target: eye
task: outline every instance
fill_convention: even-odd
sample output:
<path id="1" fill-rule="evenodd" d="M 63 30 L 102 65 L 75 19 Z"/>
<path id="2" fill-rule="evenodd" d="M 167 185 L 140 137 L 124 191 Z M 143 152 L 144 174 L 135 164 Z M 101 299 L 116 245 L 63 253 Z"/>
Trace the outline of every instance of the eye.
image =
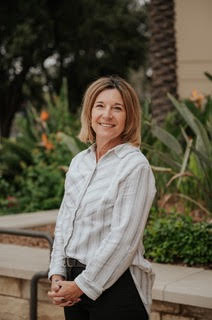
<path id="1" fill-rule="evenodd" d="M 118 106 L 114 106 L 114 108 L 113 106 L 114 110 L 118 111 L 122 111 L 122 107 Z"/>
<path id="2" fill-rule="evenodd" d="M 103 108 L 103 105 L 101 104 L 97 104 L 96 103 L 95 108 L 99 109 Z"/>

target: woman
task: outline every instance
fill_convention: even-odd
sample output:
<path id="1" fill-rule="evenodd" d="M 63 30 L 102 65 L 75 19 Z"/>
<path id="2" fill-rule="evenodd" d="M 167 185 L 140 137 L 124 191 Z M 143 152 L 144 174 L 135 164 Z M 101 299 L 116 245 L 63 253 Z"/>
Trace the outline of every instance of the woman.
<path id="1" fill-rule="evenodd" d="M 73 158 L 66 177 L 64 196 L 58 216 L 55 231 L 55 239 L 51 259 L 49 277 L 52 282 L 50 296 L 54 303 L 65 308 L 65 319 L 82 320 L 88 319 L 93 320 L 99 319 L 134 320 L 148 319 L 149 308 L 151 303 L 151 291 L 154 276 L 150 265 L 143 257 L 144 251 L 142 243 L 143 233 L 155 192 L 155 182 L 149 163 L 140 150 L 140 105 L 134 89 L 123 79 L 111 76 L 101 78 L 90 85 L 85 93 L 81 118 L 82 128 L 79 136 L 82 141 L 93 143 L 89 148 L 81 152 Z"/>

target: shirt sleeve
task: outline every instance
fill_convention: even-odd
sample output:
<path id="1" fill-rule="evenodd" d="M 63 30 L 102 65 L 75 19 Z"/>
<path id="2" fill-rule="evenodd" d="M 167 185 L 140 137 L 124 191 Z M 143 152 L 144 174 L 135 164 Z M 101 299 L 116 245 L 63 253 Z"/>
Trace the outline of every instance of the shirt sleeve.
<path id="1" fill-rule="evenodd" d="M 130 266 L 137 249 L 142 239 L 144 230 L 150 209 L 156 192 L 155 185 L 155 181 L 150 166 L 146 164 L 140 164 L 130 172 L 130 173 L 124 180 L 120 181 L 116 200 L 114 206 L 110 232 L 102 242 L 91 262 L 87 264 L 86 268 L 75 280 L 76 283 L 85 294 L 92 299 L 95 300 L 100 296 L 103 291 L 111 286 L 127 269 Z"/>
<path id="2" fill-rule="evenodd" d="M 76 159 L 78 159 L 76 155 L 71 161 L 68 171 L 67 170 L 64 186 L 64 194 L 63 199 L 61 203 L 57 218 L 54 235 L 54 241 L 52 250 L 51 254 L 51 258 L 49 268 L 48 278 L 50 279 L 52 275 L 57 274 L 62 276 L 66 279 L 65 257 L 64 246 L 64 235 L 62 230 L 62 226 L 65 222 L 64 219 L 66 211 L 65 208 L 65 190 L 67 189 L 68 181 L 67 177 L 71 171 Z"/>
<path id="3" fill-rule="evenodd" d="M 52 275 L 56 274 L 61 275 L 65 278 L 66 277 L 66 273 L 64 261 L 64 242 L 61 229 L 61 223 L 62 219 L 60 219 L 61 215 L 63 214 L 64 206 L 64 198 L 63 198 L 58 214 L 57 220 L 55 228 L 55 235 L 52 252 L 51 253 L 51 259 L 49 269 L 48 278 L 50 279 Z"/>

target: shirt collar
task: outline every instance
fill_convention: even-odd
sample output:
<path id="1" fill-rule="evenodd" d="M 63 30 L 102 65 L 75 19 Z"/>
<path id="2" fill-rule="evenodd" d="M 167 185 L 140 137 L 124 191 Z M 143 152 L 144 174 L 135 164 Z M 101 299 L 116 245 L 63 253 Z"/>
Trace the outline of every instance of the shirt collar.
<path id="1" fill-rule="evenodd" d="M 119 145 L 114 148 L 114 151 L 119 158 L 124 158 L 125 156 L 126 155 L 132 152 L 139 151 L 139 148 L 134 146 L 130 143 L 124 143 Z"/>
<path id="2" fill-rule="evenodd" d="M 120 158 L 122 158 L 127 154 L 130 152 L 140 151 L 139 150 L 139 148 L 132 145 L 133 144 L 127 143 L 122 143 L 124 144 L 120 144 L 114 147 L 109 150 L 108 150 L 106 154 L 113 152 L 114 153 Z M 96 144 L 94 143 L 87 149 L 89 153 L 90 152 L 95 153 Z"/>

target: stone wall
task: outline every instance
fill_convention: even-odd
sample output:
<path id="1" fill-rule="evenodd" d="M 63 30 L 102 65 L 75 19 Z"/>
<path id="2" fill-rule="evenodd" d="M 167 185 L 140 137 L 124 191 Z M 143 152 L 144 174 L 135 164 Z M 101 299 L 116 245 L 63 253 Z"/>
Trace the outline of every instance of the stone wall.
<path id="1" fill-rule="evenodd" d="M 209 309 L 192 306 L 165 302 L 154 300 L 153 302 L 152 309 L 151 320 L 202 320 L 212 320 L 212 309 Z"/>
<path id="2" fill-rule="evenodd" d="M 30 280 L 18 279 L 10 277 L 0 276 L 0 320 L 29 320 L 29 309 L 30 287 Z M 47 296 L 47 293 L 49 289 L 49 284 L 47 280 L 40 280 L 38 287 L 38 320 L 60 320 L 64 319 L 63 314 L 63 309 L 55 306 L 51 304 Z"/>
<path id="3" fill-rule="evenodd" d="M 30 287 L 30 282 L 29 280 L 13 278 L 12 277 L 0 276 L 0 320 L 29 320 L 29 309 Z M 212 320 L 212 309 L 201 308 L 197 307 L 154 300 L 153 302 L 152 309 L 151 320 Z M 59 307 L 54 306 L 47 297 L 47 293 L 50 287 L 48 280 L 40 280 L 38 287 L 38 320 L 63 320 L 63 309 Z"/>
<path id="4" fill-rule="evenodd" d="M 212 320 L 212 270 L 162 264 L 152 263 L 153 269 L 156 275 L 155 282 L 153 288 L 153 302 L 151 320 Z M 49 262 L 49 250 L 9 244 L 0 244 L 0 320 L 29 320 L 30 280 L 34 274 L 42 270 L 48 270 Z M 28 214 L 9 215 L 0 217 L 0 226 L 6 228 L 27 228 L 55 223 L 57 210 L 45 212 L 39 212 Z M 47 295 L 50 285 L 47 280 L 40 280 L 38 288 L 38 320 L 63 320 L 63 309 L 55 306 L 49 301 Z"/>

